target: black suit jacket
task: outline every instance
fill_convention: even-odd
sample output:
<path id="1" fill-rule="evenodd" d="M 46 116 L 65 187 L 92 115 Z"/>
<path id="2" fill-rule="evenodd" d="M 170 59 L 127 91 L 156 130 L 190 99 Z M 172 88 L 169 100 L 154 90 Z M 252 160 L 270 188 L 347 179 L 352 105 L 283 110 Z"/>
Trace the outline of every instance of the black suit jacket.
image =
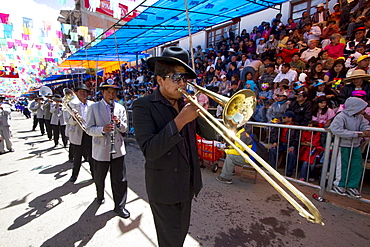
<path id="1" fill-rule="evenodd" d="M 178 131 L 174 119 L 178 113 L 167 100 L 165 100 L 158 88 L 153 94 L 139 99 L 135 100 L 133 104 L 133 123 L 136 139 L 146 159 L 145 168 L 145 178 L 147 191 L 150 202 L 172 204 L 191 199 L 190 187 L 194 188 L 195 195 L 197 195 L 202 187 L 202 182 L 199 162 L 196 145 L 196 132 L 208 139 L 214 139 L 215 135 L 215 131 L 205 124 L 203 119 L 199 118 L 191 122 L 186 125 L 188 135 L 183 137 Z M 185 145 L 185 137 L 188 144 L 189 145 Z"/>

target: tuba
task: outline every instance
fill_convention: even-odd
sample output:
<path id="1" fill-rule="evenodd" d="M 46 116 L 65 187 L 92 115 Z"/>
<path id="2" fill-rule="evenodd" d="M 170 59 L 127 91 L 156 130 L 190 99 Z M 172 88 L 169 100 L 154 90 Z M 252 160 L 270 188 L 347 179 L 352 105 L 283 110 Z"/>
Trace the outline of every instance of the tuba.
<path id="1" fill-rule="evenodd" d="M 75 113 L 74 109 L 68 104 L 71 102 L 77 104 L 78 104 L 79 101 L 75 93 L 71 90 L 67 88 L 64 88 L 63 91 L 64 95 L 65 95 L 62 100 L 62 104 L 65 108 L 66 110 L 72 117 L 82 129 L 85 133 L 86 131 L 86 122 L 82 117 Z"/>
<path id="2" fill-rule="evenodd" d="M 190 82 L 186 83 L 206 95 L 224 107 L 223 116 L 224 125 L 215 118 L 205 109 L 185 90 L 181 88 L 178 89 L 184 96 L 198 108 L 198 114 L 230 145 L 263 177 L 298 211 L 301 216 L 305 217 L 308 221 L 324 225 L 322 221 L 322 216 L 313 203 L 302 193 L 258 155 L 242 141 L 238 138 L 232 129 L 242 126 L 246 123 L 253 114 L 256 103 L 256 97 L 253 91 L 247 89 L 239 91 L 230 98 L 220 95 Z M 251 156 L 256 160 L 282 184 L 302 202 L 309 209 L 310 213 L 295 200 L 280 186 L 245 153 L 233 142 L 238 144 Z"/>

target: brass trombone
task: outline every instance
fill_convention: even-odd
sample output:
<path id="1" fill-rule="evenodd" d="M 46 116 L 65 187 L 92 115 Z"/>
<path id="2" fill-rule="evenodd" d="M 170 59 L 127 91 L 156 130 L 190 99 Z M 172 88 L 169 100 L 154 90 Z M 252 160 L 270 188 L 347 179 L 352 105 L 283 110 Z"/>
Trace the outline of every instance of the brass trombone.
<path id="1" fill-rule="evenodd" d="M 218 94 L 190 82 L 188 84 L 211 98 L 224 107 L 223 116 L 224 125 L 215 118 L 194 99 L 192 95 L 188 94 L 185 89 L 179 88 L 178 90 L 191 102 L 198 107 L 198 112 L 199 116 L 206 120 L 208 124 L 220 134 L 225 140 L 231 146 L 251 165 L 255 168 L 257 172 L 269 182 L 294 208 L 298 211 L 300 215 L 304 217 L 309 221 L 323 225 L 321 214 L 312 202 L 301 192 L 296 188 L 265 161 L 252 150 L 243 142 L 239 139 L 231 129 L 235 125 L 239 127 L 245 124 L 253 114 L 256 103 L 256 97 L 253 91 L 248 89 L 239 91 L 230 98 Z M 254 158 L 292 193 L 309 209 L 310 213 L 295 200 L 282 188 L 244 152 L 239 148 L 235 144 L 233 141 L 237 142 L 246 152 Z"/>
<path id="2" fill-rule="evenodd" d="M 82 129 L 85 133 L 86 131 L 86 122 L 82 117 L 75 113 L 74 109 L 68 104 L 71 102 L 76 104 L 79 102 L 78 98 L 75 93 L 71 90 L 67 88 L 64 88 L 63 91 L 64 95 L 65 95 L 62 100 L 62 104 L 66 109 L 66 110 L 72 117 Z"/>

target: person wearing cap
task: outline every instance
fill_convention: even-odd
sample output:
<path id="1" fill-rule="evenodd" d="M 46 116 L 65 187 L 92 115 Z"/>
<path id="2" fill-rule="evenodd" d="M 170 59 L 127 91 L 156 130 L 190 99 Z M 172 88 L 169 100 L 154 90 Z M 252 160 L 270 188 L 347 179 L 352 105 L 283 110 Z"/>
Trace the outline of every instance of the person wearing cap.
<path id="1" fill-rule="evenodd" d="M 270 107 L 267 109 L 266 116 L 268 122 L 273 123 L 279 122 L 281 118 L 283 113 L 285 112 L 288 107 L 290 103 L 288 100 L 289 93 L 286 91 L 280 94 L 276 95 L 276 99 L 274 103 L 272 103 Z"/>
<path id="2" fill-rule="evenodd" d="M 312 18 L 312 22 L 316 25 L 318 25 L 322 27 L 326 25 L 326 21 L 327 21 L 329 16 L 330 16 L 329 10 L 325 8 L 323 3 L 319 3 L 316 7 L 316 11 L 313 15 Z"/>
<path id="3" fill-rule="evenodd" d="M 189 228 L 192 198 L 197 196 L 202 186 L 202 182 L 196 144 L 196 133 L 209 140 L 215 139 L 214 130 L 204 123 L 203 118 L 198 118 L 197 107 L 191 103 L 185 102 L 179 89 L 186 90 L 187 80 L 196 78 L 196 72 L 188 66 L 189 58 L 188 51 L 179 47 L 166 47 L 161 56 L 148 58 L 148 68 L 153 71 L 159 86 L 153 94 L 137 99 L 133 104 L 133 123 L 136 139 L 145 157 L 145 181 L 150 206 L 153 214 L 159 246 L 182 246 Z"/>
<path id="4" fill-rule="evenodd" d="M 126 209 L 127 191 L 127 183 L 126 168 L 124 160 L 126 152 L 123 134 L 127 131 L 127 119 L 125 107 L 115 102 L 118 92 L 123 88 L 112 80 L 108 79 L 100 84 L 98 88 L 103 96 L 102 100 L 93 104 L 88 107 L 86 115 L 86 133 L 92 137 L 92 156 L 94 163 L 94 181 L 96 186 L 97 194 L 96 202 L 100 205 L 105 203 L 104 193 L 105 183 L 105 179 L 109 169 L 110 171 L 111 185 L 113 194 L 114 206 L 114 211 L 119 217 L 126 218 L 130 218 L 130 212 Z"/>
<path id="5" fill-rule="evenodd" d="M 308 97 L 308 101 L 313 101 L 317 99 L 317 98 L 321 96 L 325 96 L 329 101 L 329 106 L 333 108 L 333 107 L 337 107 L 340 103 L 338 99 L 338 93 L 331 88 L 331 87 L 325 84 L 327 83 L 323 80 L 319 79 L 312 84 L 313 85 L 308 91 L 309 96 Z"/>
<path id="6" fill-rule="evenodd" d="M 318 57 L 321 50 L 321 48 L 318 48 L 317 45 L 317 40 L 311 39 L 310 39 L 307 44 L 308 48 L 303 52 L 302 52 L 301 56 L 301 60 L 306 63 L 307 63 L 310 58 L 313 57 L 317 58 Z"/>
<path id="7" fill-rule="evenodd" d="M 280 82 L 284 79 L 290 80 L 289 81 L 289 85 L 292 89 L 293 82 L 297 80 L 298 74 L 296 71 L 292 70 L 290 64 L 288 63 L 284 63 L 281 68 L 281 72 L 278 73 L 278 74 L 273 81 L 274 83 L 274 89 L 276 89 L 279 82 Z"/>
<path id="8" fill-rule="evenodd" d="M 297 159 L 298 147 L 300 131 L 295 129 L 281 128 L 283 129 L 276 128 L 272 128 L 270 135 L 270 143 L 272 144 L 270 150 L 270 163 L 276 170 L 279 164 L 277 164 L 278 158 L 278 152 L 286 151 L 287 153 L 286 173 L 285 175 L 289 177 L 292 176 L 297 164 Z M 294 112 L 288 110 L 281 115 L 282 124 L 289 125 L 295 125 L 295 116 Z"/>
<path id="9" fill-rule="evenodd" d="M 370 74 L 370 66 L 369 68 L 370 60 L 370 56 L 366 54 L 361 56 L 357 59 L 357 66 L 348 70 L 346 76 L 349 77 L 353 74 L 354 71 L 359 70 L 364 70 L 366 74 Z"/>
<path id="10" fill-rule="evenodd" d="M 365 52 L 367 47 L 366 44 L 360 43 L 355 46 L 355 53 L 352 54 L 346 59 L 345 64 L 346 68 L 353 68 L 357 66 L 357 60 L 362 56 L 367 54 Z"/>
<path id="11" fill-rule="evenodd" d="M 337 26 L 339 27 L 341 15 L 342 13 L 340 5 L 340 3 L 336 3 L 335 5 L 334 3 L 333 10 L 334 10 L 330 15 L 329 19 L 333 20 L 335 21 Z"/>
<path id="12" fill-rule="evenodd" d="M 62 99 L 61 95 L 57 94 L 55 94 L 52 99 L 54 102 L 51 104 L 50 109 L 51 114 L 52 114 L 50 122 L 53 132 L 54 147 L 58 147 L 59 135 L 61 135 L 64 148 L 66 148 L 68 140 L 65 133 L 66 126 L 65 117 L 66 111 L 63 105 L 62 104 Z"/>
<path id="13" fill-rule="evenodd" d="M 360 27 L 356 29 L 355 29 L 353 33 L 354 38 L 346 44 L 344 52 L 344 54 L 348 55 L 354 53 L 355 53 L 355 47 L 358 43 L 362 43 L 368 45 L 370 44 L 370 39 L 365 37 L 365 31 L 366 31 L 365 27 Z"/>
<path id="14" fill-rule="evenodd" d="M 370 82 L 369 84 L 370 75 L 365 72 L 364 70 L 360 69 L 353 71 L 352 75 L 348 77 L 343 80 L 343 83 L 350 83 L 346 85 L 345 85 L 340 92 L 339 96 L 339 100 L 344 104 L 345 100 L 351 96 L 352 91 L 357 90 L 364 90 L 367 94 L 366 99 L 367 103 L 370 99 Z"/>
<path id="15" fill-rule="evenodd" d="M 10 105 L 5 103 L 4 100 L 5 100 L 5 96 L 4 95 L 0 95 L 0 154 L 4 154 L 5 152 L 4 141 L 6 145 L 6 147 L 9 151 L 10 152 L 14 152 L 13 146 L 11 140 L 10 127 L 9 120 L 11 113 L 11 109 Z"/>
<path id="16" fill-rule="evenodd" d="M 345 108 L 343 111 L 336 115 L 331 124 L 330 129 L 332 133 L 340 138 L 339 146 L 340 148 L 336 165 L 336 171 L 333 189 L 336 192 L 340 195 L 348 195 L 358 199 L 362 197 L 357 190 L 363 173 L 363 165 L 362 154 L 360 145 L 363 137 L 370 137 L 370 126 L 368 121 L 364 118 L 363 114 L 368 105 L 369 104 L 360 98 L 350 97 L 345 102 Z"/>
<path id="17" fill-rule="evenodd" d="M 300 91 L 296 96 L 296 97 L 290 104 L 287 110 L 288 111 L 290 111 L 294 112 L 295 116 L 295 122 L 297 125 L 306 126 L 312 119 L 312 114 L 311 110 L 312 106 L 311 102 L 308 100 L 308 96 L 309 96 L 308 92 L 302 91 Z"/>
<path id="18" fill-rule="evenodd" d="M 31 104 L 30 105 L 30 110 L 36 113 L 37 123 L 38 123 L 40 127 L 41 135 L 44 135 L 45 131 L 44 111 L 43 104 L 43 97 L 39 96 L 35 98 L 35 102 Z M 33 131 L 34 129 L 34 128 L 32 129 Z M 34 126 L 35 127 L 35 123 Z"/>
<path id="19" fill-rule="evenodd" d="M 230 81 L 228 81 L 225 74 L 224 74 L 220 77 L 221 79 L 221 83 L 220 81 L 218 93 L 219 94 L 226 96 L 230 89 L 231 89 L 231 85 Z"/>
<path id="20" fill-rule="evenodd" d="M 73 148 L 71 149 L 73 153 L 73 165 L 72 174 L 69 180 L 71 182 L 76 182 L 81 166 L 83 155 L 88 162 L 89 162 L 91 175 L 94 179 L 94 174 L 92 154 L 92 137 L 86 133 L 72 116 L 68 111 L 66 121 L 67 121 L 66 132 L 69 138 L 70 144 Z M 69 102 L 69 105 L 75 114 L 79 119 L 83 119 L 86 124 L 87 110 L 94 102 L 87 100 L 87 98 L 90 92 L 86 85 L 81 83 L 81 84 L 74 88 L 74 91 L 78 99 L 78 100 Z"/>
<path id="21" fill-rule="evenodd" d="M 46 99 L 44 102 L 44 117 L 46 130 L 47 136 L 49 140 L 50 141 L 51 141 L 53 137 L 52 132 L 52 127 L 50 121 L 51 121 L 51 117 L 52 113 L 50 112 L 51 106 L 53 101 L 52 100 L 53 95 L 50 93 L 46 95 Z"/>

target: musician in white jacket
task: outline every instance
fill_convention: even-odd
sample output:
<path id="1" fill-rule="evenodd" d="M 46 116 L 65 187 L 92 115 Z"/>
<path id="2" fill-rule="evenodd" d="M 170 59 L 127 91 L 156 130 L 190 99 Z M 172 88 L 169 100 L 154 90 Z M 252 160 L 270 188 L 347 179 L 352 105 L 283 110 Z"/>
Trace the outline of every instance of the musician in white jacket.
<path id="1" fill-rule="evenodd" d="M 57 94 L 55 94 L 53 98 L 54 103 L 52 104 L 50 108 L 50 113 L 51 111 L 52 115 L 50 123 L 52 127 L 53 133 L 54 147 L 58 147 L 59 135 L 61 135 L 64 148 L 65 146 L 66 148 L 68 140 L 65 133 L 66 126 L 65 117 L 64 119 L 65 110 L 61 103 L 62 103 L 62 99 L 61 95 Z"/>
<path id="2" fill-rule="evenodd" d="M 1 95 L 0 96 L 0 154 L 4 154 L 5 150 L 4 143 L 6 144 L 6 148 L 10 151 L 8 152 L 14 152 L 14 150 L 12 147 L 12 143 L 10 139 L 10 132 L 9 117 L 11 113 L 11 108 L 9 104 L 4 103 L 5 96 Z"/>
<path id="3" fill-rule="evenodd" d="M 102 204 L 105 202 L 104 197 L 104 183 L 108 170 L 110 170 L 111 182 L 115 206 L 114 211 L 119 216 L 123 218 L 130 218 L 130 213 L 125 208 L 127 196 L 127 186 L 126 169 L 124 161 L 124 156 L 126 153 L 123 135 L 126 131 L 127 127 L 127 122 L 126 111 L 124 107 L 113 101 L 116 99 L 118 91 L 123 89 L 121 86 L 116 85 L 112 79 L 108 79 L 107 81 L 100 84 L 99 89 L 103 96 L 102 100 L 93 104 L 88 108 L 87 115 L 87 125 L 86 132 L 93 137 L 92 148 L 92 157 L 94 160 L 94 179 L 97 191 L 97 203 Z"/>
<path id="4" fill-rule="evenodd" d="M 90 91 L 85 84 L 82 84 L 74 88 L 78 100 L 73 100 L 68 103 L 71 108 L 71 110 L 75 112 L 74 117 L 67 112 L 67 125 L 66 129 L 73 152 L 73 166 L 72 173 L 71 177 L 69 181 L 74 182 L 76 181 L 80 170 L 83 156 L 88 160 L 90 167 L 90 171 L 93 178 L 94 178 L 94 173 L 92 155 L 92 137 L 85 132 L 80 125 L 86 128 L 86 118 L 88 109 L 94 102 L 87 100 L 88 95 Z M 80 118 L 79 122 L 75 121 L 76 116 L 79 120 Z"/>

